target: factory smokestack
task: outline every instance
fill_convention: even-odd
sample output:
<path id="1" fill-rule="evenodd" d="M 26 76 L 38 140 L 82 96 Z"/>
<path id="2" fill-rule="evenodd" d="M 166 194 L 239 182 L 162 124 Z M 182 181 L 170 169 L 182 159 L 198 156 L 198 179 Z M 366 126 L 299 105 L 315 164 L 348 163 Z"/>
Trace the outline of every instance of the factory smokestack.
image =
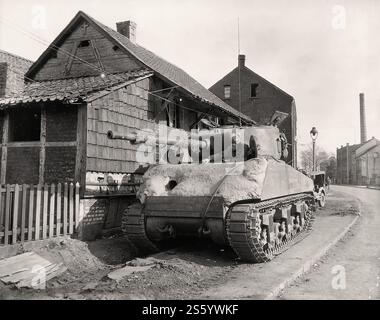
<path id="1" fill-rule="evenodd" d="M 365 143 L 363 142 L 367 141 L 367 130 L 366 125 L 365 106 L 364 93 L 360 93 L 359 95 L 360 101 L 360 137 L 361 143 Z"/>

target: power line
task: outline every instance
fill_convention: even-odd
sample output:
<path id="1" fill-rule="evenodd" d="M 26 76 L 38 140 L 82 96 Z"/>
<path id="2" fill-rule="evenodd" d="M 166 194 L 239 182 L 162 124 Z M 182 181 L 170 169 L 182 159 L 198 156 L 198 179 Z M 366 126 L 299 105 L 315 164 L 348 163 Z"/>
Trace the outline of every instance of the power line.
<path id="1" fill-rule="evenodd" d="M 0 22 L 4 23 L 27 36 L 28 37 L 42 44 L 47 46 L 57 52 L 61 52 L 66 55 L 72 58 L 77 60 L 82 63 L 101 72 L 101 75 L 105 75 L 103 70 L 97 66 L 89 62 L 82 59 L 76 55 L 53 44 L 48 42 L 47 41 L 15 24 L 4 18 L 0 18 Z M 147 93 L 165 101 L 169 102 L 178 107 L 196 112 L 196 110 L 182 106 L 168 99 L 162 97 L 154 93 L 156 92 L 160 92 L 160 90 L 156 91 L 150 91 L 142 87 L 136 86 L 146 91 Z M 125 81 L 126 79 L 122 78 L 117 75 L 113 74 L 107 74 L 108 77 L 113 77 L 119 80 Z M 24 75 L 22 76 L 29 81 L 41 84 L 41 81 L 37 81 L 28 77 Z M 202 112 L 200 116 L 205 115 L 216 116 L 206 112 Z M 241 119 L 238 115 L 240 127 L 241 125 Z M 101 77 L 104 78 L 104 82 L 106 77 Z M 177 85 L 172 88 L 178 87 Z M 240 81 L 240 75 L 238 80 Z M 241 113 L 241 106 L 240 111 Z M 240 88 L 240 82 L 239 86 Z"/>
<path id="2" fill-rule="evenodd" d="M 103 71 L 102 69 L 88 62 L 73 54 L 66 50 L 54 45 L 43 39 L 37 35 L 28 31 L 4 18 L 0 18 L 0 21 L 4 23 L 27 36 L 45 46 L 47 46 L 57 52 L 61 52 L 91 67 L 94 68 L 99 71 Z"/>

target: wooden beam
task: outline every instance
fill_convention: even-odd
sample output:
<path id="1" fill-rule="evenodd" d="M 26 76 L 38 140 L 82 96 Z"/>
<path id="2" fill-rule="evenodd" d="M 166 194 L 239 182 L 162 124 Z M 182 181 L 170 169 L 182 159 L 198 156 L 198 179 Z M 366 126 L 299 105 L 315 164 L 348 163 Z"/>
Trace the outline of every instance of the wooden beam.
<path id="1" fill-rule="evenodd" d="M 75 172 L 75 176 L 74 178 L 75 182 L 79 182 L 81 189 L 81 196 L 83 195 L 85 188 L 86 171 L 87 143 L 87 103 L 82 105 L 78 106 L 77 117 L 77 148 L 76 155 Z"/>
<path id="2" fill-rule="evenodd" d="M 76 56 L 77 48 L 78 50 L 79 41 L 75 41 L 72 48 L 71 53 L 69 56 L 65 66 L 65 75 L 68 75 L 70 73 L 74 59 Z"/>
<path id="3" fill-rule="evenodd" d="M 94 39 L 92 40 L 90 40 L 90 42 L 94 52 L 94 54 L 96 58 L 100 69 L 103 71 L 105 70 L 103 63 L 102 63 L 100 54 L 98 49 L 96 45 L 96 40 Z"/>
<path id="4" fill-rule="evenodd" d="M 2 149 L 1 160 L 0 179 L 0 183 L 5 185 L 6 181 L 6 177 L 7 157 L 7 147 L 9 131 L 9 112 L 5 111 L 3 120 L 2 141 Z"/>
<path id="5" fill-rule="evenodd" d="M 28 141 L 24 142 L 9 142 L 2 146 L 13 147 L 11 148 L 18 147 L 22 148 L 27 147 L 40 147 L 41 145 L 41 141 Z M 60 141 L 56 142 L 45 142 L 45 147 L 74 147 L 77 145 L 76 141 Z"/>
<path id="6" fill-rule="evenodd" d="M 41 108 L 41 124 L 40 141 L 41 145 L 40 146 L 40 150 L 39 169 L 39 184 L 44 184 L 45 161 L 46 153 L 46 109 L 44 105 L 42 105 Z"/>

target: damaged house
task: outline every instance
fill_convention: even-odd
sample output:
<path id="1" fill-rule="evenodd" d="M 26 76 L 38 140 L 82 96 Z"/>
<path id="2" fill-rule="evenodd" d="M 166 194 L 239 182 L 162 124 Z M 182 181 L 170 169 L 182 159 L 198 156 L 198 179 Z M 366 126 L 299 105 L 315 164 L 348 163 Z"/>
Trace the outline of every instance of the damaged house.
<path id="1" fill-rule="evenodd" d="M 84 238 L 93 238 L 99 235 L 103 229 L 111 229 L 120 226 L 120 213 L 130 202 L 125 195 L 134 194 L 133 186 L 141 173 L 141 164 L 136 161 L 137 146 L 125 141 L 107 139 L 107 132 L 111 130 L 125 135 L 137 129 L 155 129 L 158 123 L 164 121 L 168 127 L 190 130 L 204 117 L 223 124 L 236 123 L 251 124 L 251 119 L 230 106 L 205 88 L 184 71 L 136 43 L 136 25 L 130 21 L 117 23 L 117 32 L 80 11 L 26 73 L 24 87 L 15 92 L 5 94 L 0 100 L 0 127 L 2 138 L 0 178 L 2 184 L 25 184 L 80 183 L 81 193 L 81 215 L 83 222 Z"/>

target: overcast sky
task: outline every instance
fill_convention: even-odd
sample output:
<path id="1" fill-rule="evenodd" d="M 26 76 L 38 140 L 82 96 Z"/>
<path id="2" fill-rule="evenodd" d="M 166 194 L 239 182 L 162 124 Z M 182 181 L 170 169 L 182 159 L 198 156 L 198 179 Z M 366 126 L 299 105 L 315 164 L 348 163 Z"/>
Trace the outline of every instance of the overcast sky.
<path id="1" fill-rule="evenodd" d="M 375 136 L 380 139 L 380 37 L 380 0 L 274 0 L 270 1 L 242 0 L 196 0 L 189 1 L 167 0 L 107 0 L 68 0 L 64 1 L 44 0 L 0 0 L 0 48 L 33 60 L 37 59 L 46 46 L 15 28 L 25 29 L 50 43 L 68 23 L 78 11 L 82 10 L 113 29 L 117 21 L 134 20 L 137 24 L 137 42 L 185 70 L 201 83 L 208 88 L 237 65 L 237 20 L 239 16 L 240 24 L 241 53 L 246 55 L 246 65 L 254 71 L 295 97 L 298 113 L 298 141 L 301 146 L 310 143 L 309 130 L 315 125 L 319 131 L 318 143 L 328 151 L 335 153 L 336 147 L 346 143 L 360 143 L 359 110 L 359 92 L 365 92 L 368 138 Z M 45 15 L 47 19 L 39 19 Z"/>

